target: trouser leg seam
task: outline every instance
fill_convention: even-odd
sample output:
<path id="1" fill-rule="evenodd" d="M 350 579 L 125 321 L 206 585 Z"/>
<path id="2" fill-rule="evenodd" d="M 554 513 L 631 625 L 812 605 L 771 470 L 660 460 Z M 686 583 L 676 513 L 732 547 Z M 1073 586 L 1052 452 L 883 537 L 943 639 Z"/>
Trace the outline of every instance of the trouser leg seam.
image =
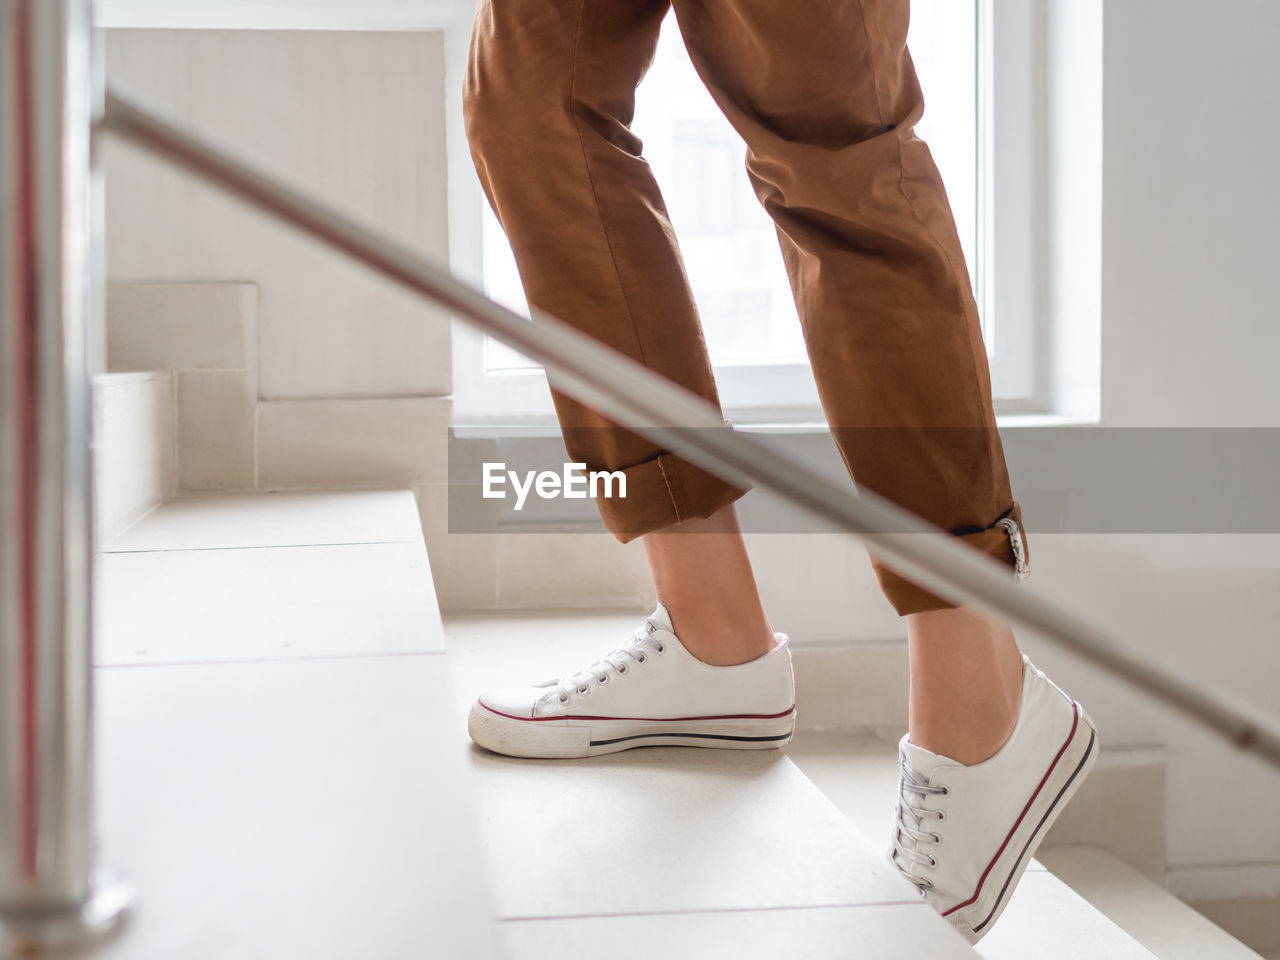
<path id="1" fill-rule="evenodd" d="M 679 523 L 683 521 L 678 501 L 674 494 L 662 457 L 660 456 L 657 461 L 658 467 L 668 494 L 677 523 Z"/>

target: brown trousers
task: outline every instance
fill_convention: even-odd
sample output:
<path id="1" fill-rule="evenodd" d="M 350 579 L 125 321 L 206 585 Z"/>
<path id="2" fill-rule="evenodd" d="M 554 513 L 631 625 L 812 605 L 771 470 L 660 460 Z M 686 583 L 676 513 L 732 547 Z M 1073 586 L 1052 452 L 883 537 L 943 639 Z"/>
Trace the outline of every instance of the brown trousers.
<path id="1" fill-rule="evenodd" d="M 746 144 L 748 173 L 761 202 L 775 223 L 825 414 L 853 479 L 1009 564 L 1014 549 L 1004 517 L 1022 526 L 995 426 L 987 361 L 977 311 L 949 203 L 927 145 L 913 133 L 924 103 L 906 45 L 909 0 L 832 0 L 800 5 L 772 0 L 480 0 L 465 85 L 466 130 L 482 185 L 511 242 L 529 301 L 714 403 L 718 396 L 694 302 L 662 196 L 631 130 L 635 89 L 652 60 L 661 22 L 672 4 L 696 70 Z M 741 492 L 558 393 L 554 398 L 570 455 L 593 470 L 626 470 L 628 496 L 599 502 L 606 525 L 623 541 L 688 519 L 707 516 L 741 496 Z M 889 600 L 902 615 L 949 605 L 877 564 L 877 575 Z"/>

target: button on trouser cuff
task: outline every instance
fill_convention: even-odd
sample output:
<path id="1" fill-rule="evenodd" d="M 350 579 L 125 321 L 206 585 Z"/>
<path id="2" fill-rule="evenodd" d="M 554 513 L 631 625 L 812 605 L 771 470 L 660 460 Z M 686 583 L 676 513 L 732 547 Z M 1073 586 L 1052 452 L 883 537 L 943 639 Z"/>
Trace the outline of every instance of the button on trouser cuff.
<path id="1" fill-rule="evenodd" d="M 959 540 L 1008 565 L 1011 576 L 1025 576 L 1028 554 L 1025 531 L 1022 525 L 1020 506 L 1015 502 L 1014 506 L 992 526 L 986 529 L 957 536 Z M 872 561 L 882 591 L 899 615 L 904 615 L 932 610 L 954 608 L 956 604 L 938 597 L 886 567 L 878 561 Z M 1016 541 L 1006 521 L 1012 520 L 1018 532 Z"/>

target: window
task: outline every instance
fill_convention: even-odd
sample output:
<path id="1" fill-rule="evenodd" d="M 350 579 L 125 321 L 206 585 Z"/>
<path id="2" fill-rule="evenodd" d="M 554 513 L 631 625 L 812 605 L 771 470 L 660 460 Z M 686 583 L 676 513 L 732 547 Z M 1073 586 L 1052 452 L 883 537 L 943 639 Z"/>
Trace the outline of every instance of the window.
<path id="1" fill-rule="evenodd" d="M 685 258 L 727 415 L 738 423 L 821 420 L 817 397 L 772 223 L 758 203 L 744 171 L 745 146 L 717 108 L 691 66 L 672 17 L 664 25 L 655 62 L 637 92 L 635 128 L 663 192 Z M 990 151 L 992 147 L 992 8 L 999 0 L 913 0 L 909 44 L 928 104 L 917 131 L 928 142 L 945 181 L 983 317 L 997 402 L 1029 396 L 1027 351 L 1032 338 L 1024 332 L 996 330 L 994 277 L 1000 274 L 994 262 Z M 498 342 L 463 332 L 462 359 L 456 384 L 459 421 L 478 423 L 554 422 L 541 368 Z M 488 294 L 519 312 L 527 312 L 515 264 L 503 232 L 486 204 L 483 231 L 483 275 Z M 1029 313 L 1010 310 L 1004 322 L 1028 324 Z"/>

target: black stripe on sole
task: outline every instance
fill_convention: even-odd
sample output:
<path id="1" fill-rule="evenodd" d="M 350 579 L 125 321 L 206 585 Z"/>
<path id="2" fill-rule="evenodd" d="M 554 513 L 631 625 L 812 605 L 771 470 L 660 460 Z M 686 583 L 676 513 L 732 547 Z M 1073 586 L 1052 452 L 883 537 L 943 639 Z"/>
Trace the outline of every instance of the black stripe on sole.
<path id="1" fill-rule="evenodd" d="M 1017 867 L 1026 856 L 1028 850 L 1063 797 L 1093 754 L 1096 741 L 1096 732 L 1091 728 L 1090 740 L 1085 753 L 1081 760 L 1048 809 L 1043 816 L 1025 845 L 1019 857 L 1015 862 L 1014 869 L 1006 879 L 989 916 L 972 929 L 975 934 L 979 932 L 992 921 L 1008 891 L 1014 877 L 1018 872 Z"/>
<path id="2" fill-rule="evenodd" d="M 609 745 L 631 740 L 651 738 L 679 737 L 694 739 L 706 739 L 741 742 L 770 742 L 787 740 L 791 737 L 792 733 L 774 736 L 743 736 L 697 733 L 669 732 L 626 736 L 611 739 L 590 741 L 589 746 Z"/>

